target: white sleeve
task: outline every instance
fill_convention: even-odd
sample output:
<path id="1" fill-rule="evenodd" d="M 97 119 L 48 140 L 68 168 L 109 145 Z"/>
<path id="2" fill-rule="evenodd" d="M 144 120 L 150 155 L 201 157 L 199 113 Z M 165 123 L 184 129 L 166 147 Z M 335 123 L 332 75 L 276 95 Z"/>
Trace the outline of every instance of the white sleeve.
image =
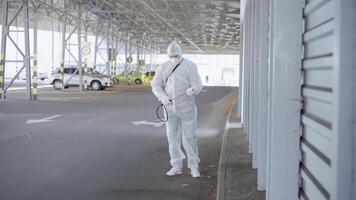
<path id="1" fill-rule="evenodd" d="M 163 77 L 162 71 L 162 65 L 160 65 L 156 71 L 152 81 L 151 82 L 152 91 L 157 98 L 161 101 L 161 98 L 164 96 L 168 97 L 168 96 L 164 90 L 163 88 L 165 83 L 165 81 Z"/>

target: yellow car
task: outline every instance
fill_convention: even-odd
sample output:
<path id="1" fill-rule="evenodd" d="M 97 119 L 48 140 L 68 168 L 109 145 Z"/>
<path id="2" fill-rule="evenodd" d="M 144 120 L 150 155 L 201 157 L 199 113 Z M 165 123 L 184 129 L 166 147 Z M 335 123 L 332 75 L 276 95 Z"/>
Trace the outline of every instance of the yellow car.
<path id="1" fill-rule="evenodd" d="M 155 71 L 149 71 L 145 73 L 143 77 L 144 77 L 143 80 L 144 80 L 144 84 L 146 85 L 150 84 L 150 83 L 152 80 L 155 74 Z"/>
<path id="2" fill-rule="evenodd" d="M 120 83 L 125 83 L 130 84 L 134 82 L 136 84 L 142 84 L 142 73 L 137 71 L 130 71 L 126 77 L 126 72 L 124 72 L 116 76 L 117 83 L 122 84 Z"/>

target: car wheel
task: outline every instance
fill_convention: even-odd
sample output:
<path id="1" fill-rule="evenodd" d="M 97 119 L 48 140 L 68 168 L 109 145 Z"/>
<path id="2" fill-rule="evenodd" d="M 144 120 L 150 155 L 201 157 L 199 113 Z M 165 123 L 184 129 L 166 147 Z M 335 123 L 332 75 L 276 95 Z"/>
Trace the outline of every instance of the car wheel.
<path id="1" fill-rule="evenodd" d="M 140 84 L 142 84 L 142 81 L 140 79 L 136 79 L 135 82 L 135 83 L 139 85 Z"/>
<path id="2" fill-rule="evenodd" d="M 62 88 L 62 85 L 59 79 L 55 79 L 53 82 L 53 85 L 54 89 L 59 90 L 63 89 Z"/>
<path id="3" fill-rule="evenodd" d="M 91 84 L 91 88 L 95 91 L 103 89 L 102 88 L 102 86 L 100 82 L 98 81 L 93 81 Z"/>

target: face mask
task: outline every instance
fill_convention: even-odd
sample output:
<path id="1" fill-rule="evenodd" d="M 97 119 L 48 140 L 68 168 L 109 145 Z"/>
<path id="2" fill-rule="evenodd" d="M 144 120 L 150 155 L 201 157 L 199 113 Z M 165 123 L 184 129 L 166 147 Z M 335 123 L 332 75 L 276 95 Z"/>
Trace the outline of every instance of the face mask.
<path id="1" fill-rule="evenodd" d="M 171 58 L 170 60 L 174 63 L 178 63 L 180 60 L 180 58 Z"/>

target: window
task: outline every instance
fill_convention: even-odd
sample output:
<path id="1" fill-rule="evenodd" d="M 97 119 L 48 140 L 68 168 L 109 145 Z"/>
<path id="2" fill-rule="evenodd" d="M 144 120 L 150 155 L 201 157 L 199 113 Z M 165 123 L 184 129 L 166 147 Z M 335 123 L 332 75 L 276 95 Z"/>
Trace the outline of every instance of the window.
<path id="1" fill-rule="evenodd" d="M 64 71 L 65 74 L 67 74 L 71 73 L 71 69 L 69 68 L 65 68 Z"/>

